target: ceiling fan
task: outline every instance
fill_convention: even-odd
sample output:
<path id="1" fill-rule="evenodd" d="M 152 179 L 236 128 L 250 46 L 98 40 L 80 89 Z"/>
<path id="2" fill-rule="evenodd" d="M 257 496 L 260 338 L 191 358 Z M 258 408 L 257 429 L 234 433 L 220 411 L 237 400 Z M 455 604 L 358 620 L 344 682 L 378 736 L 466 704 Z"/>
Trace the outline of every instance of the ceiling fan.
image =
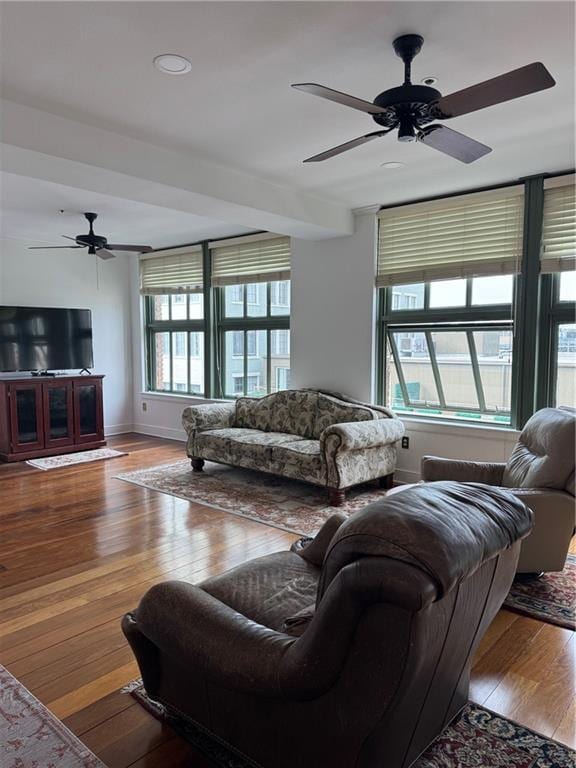
<path id="1" fill-rule="evenodd" d="M 399 37 L 393 41 L 394 51 L 404 61 L 404 83 L 400 86 L 383 91 L 371 102 L 313 83 L 292 84 L 294 88 L 370 114 L 375 122 L 384 128 L 362 136 L 308 158 L 304 162 L 317 162 L 325 160 L 380 137 L 398 128 L 398 140 L 402 142 L 418 141 L 465 163 L 470 163 L 491 152 L 491 148 L 441 124 L 437 124 L 432 121 L 450 119 L 555 86 L 555 81 L 542 63 L 533 63 L 446 96 L 428 85 L 414 85 L 411 81 L 411 62 L 420 51 L 424 41 L 422 35 L 408 34 Z"/>
<path id="2" fill-rule="evenodd" d="M 33 249 L 71 249 L 88 248 L 88 253 L 93 255 L 95 254 L 100 258 L 105 260 L 115 258 L 115 254 L 111 251 L 126 251 L 139 253 L 152 251 L 153 247 L 142 245 L 116 244 L 108 243 L 107 238 L 95 234 L 93 230 L 93 223 L 97 217 L 97 214 L 92 212 L 85 212 L 84 217 L 89 221 L 89 230 L 88 234 L 71 237 L 63 235 L 64 238 L 75 241 L 76 245 L 72 246 L 33 246 L 28 248 Z"/>

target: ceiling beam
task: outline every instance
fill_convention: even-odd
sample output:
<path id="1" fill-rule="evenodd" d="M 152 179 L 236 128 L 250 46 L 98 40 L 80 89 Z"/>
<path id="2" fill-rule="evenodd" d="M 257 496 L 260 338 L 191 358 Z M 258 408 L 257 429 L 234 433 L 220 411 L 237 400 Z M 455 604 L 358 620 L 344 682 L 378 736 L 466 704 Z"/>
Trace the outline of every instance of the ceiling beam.
<path id="1" fill-rule="evenodd" d="M 353 216 L 351 210 L 342 205 L 236 170 L 210 163 L 191 154 L 176 152 L 7 100 L 0 100 L 1 168 L 6 172 L 49 181 L 72 187 L 115 196 L 220 220 L 232 224 L 313 240 L 349 235 L 353 232 Z"/>

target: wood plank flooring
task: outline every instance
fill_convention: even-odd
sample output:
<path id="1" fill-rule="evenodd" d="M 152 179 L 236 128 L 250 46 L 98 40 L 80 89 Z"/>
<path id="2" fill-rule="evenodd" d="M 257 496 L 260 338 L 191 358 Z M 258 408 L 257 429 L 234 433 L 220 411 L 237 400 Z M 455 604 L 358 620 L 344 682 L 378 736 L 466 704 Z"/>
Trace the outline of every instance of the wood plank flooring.
<path id="1" fill-rule="evenodd" d="M 0 661 L 83 740 L 111 768 L 212 768 L 204 757 L 142 709 L 131 697 L 118 691 L 139 673 L 120 629 L 120 617 L 135 605 L 149 586 L 167 578 L 182 578 L 197 581 L 225 570 L 249 558 L 288 547 L 296 536 L 267 526 L 116 480 L 117 473 L 178 460 L 184 456 L 182 443 L 135 435 L 125 435 L 108 440 L 110 446 L 129 453 L 118 459 L 43 472 L 22 464 L 0 465 Z M 473 700 L 555 739 L 574 745 L 575 702 L 574 695 L 575 633 L 502 610 L 485 636 L 474 663 L 471 691 Z"/>

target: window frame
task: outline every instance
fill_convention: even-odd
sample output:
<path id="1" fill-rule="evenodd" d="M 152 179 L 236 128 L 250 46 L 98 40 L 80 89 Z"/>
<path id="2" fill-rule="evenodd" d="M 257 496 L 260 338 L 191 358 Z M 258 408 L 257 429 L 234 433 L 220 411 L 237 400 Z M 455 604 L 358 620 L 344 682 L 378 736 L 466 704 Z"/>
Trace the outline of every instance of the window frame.
<path id="1" fill-rule="evenodd" d="M 259 316 L 249 316 L 248 311 L 247 290 L 243 292 L 244 296 L 243 315 L 236 317 L 225 317 L 225 293 L 226 287 L 214 287 L 215 327 L 215 339 L 216 359 L 215 368 L 216 396 L 222 399 L 233 400 L 237 397 L 246 396 L 249 375 L 253 375 L 248 371 L 248 360 L 254 357 L 247 354 L 246 336 L 244 341 L 243 368 L 243 394 L 232 395 L 225 392 L 226 373 L 226 350 L 225 341 L 227 332 L 234 332 L 265 331 L 267 340 L 266 347 L 266 389 L 268 394 L 273 391 L 272 372 L 272 352 L 271 339 L 272 331 L 279 330 L 290 330 L 290 314 L 282 315 L 272 314 L 272 301 L 272 281 L 265 282 L 266 288 L 266 314 Z M 258 357 L 258 340 L 256 346 L 256 357 Z"/>
<path id="2" fill-rule="evenodd" d="M 473 421 L 445 414 L 441 416 L 423 413 L 427 408 L 412 406 L 393 334 L 402 331 L 425 333 L 439 404 L 438 408 L 430 407 L 429 411 L 452 410 L 443 393 L 443 386 L 435 350 L 430 338 L 433 332 L 466 332 L 472 372 L 479 409 L 466 407 L 465 411 L 496 416 L 497 412 L 482 408 L 485 400 L 476 347 L 472 334 L 476 331 L 503 330 L 513 331 L 513 303 L 489 305 L 472 305 L 472 288 L 473 276 L 466 279 L 466 305 L 462 307 L 430 308 L 430 283 L 424 283 L 424 307 L 417 309 L 393 309 L 393 293 L 396 285 L 378 289 L 378 336 L 377 392 L 378 402 L 385 404 L 387 391 L 386 370 L 387 359 L 392 359 L 406 408 L 414 407 L 418 412 L 413 414 L 407 411 L 401 415 L 433 421 L 443 420 L 465 425 L 470 423 L 493 426 L 495 422 L 481 419 Z M 512 426 L 512 413 L 510 413 L 510 423 L 497 423 L 497 426 L 508 427 Z M 513 296 L 516 289 L 516 277 L 514 277 Z"/>
<path id="3" fill-rule="evenodd" d="M 156 297 L 152 295 L 144 296 L 146 367 L 146 391 L 158 394 L 189 394 L 202 397 L 206 397 L 206 378 L 204 369 L 204 384 L 200 393 L 192 393 L 190 380 L 191 376 L 191 360 L 201 356 L 191 356 L 190 333 L 202 333 L 204 337 L 204 354 L 206 359 L 207 349 L 206 302 L 204 306 L 204 319 L 190 319 L 191 294 L 162 294 L 170 297 L 176 295 L 186 297 L 186 303 L 188 319 L 172 319 L 172 302 L 171 297 L 168 303 L 168 318 L 162 319 L 156 319 L 154 312 L 154 301 Z M 169 333 L 169 351 L 170 385 L 169 389 L 156 389 L 153 385 L 156 380 L 157 368 L 156 370 L 155 338 L 158 333 Z M 175 350 L 174 333 L 187 333 L 186 348 L 188 353 L 184 356 L 186 360 L 187 381 L 185 390 L 177 389 L 174 383 L 174 361 L 177 356 Z"/>

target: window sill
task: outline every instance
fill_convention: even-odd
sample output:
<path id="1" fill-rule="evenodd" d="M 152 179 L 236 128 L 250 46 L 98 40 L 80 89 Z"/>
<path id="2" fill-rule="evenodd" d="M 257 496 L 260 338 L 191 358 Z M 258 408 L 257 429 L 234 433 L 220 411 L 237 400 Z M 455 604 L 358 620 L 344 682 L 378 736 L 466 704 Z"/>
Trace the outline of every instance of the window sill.
<path id="1" fill-rule="evenodd" d="M 139 396 L 145 400 L 157 400 L 167 402 L 175 402 L 192 401 L 196 403 L 226 402 L 226 401 L 213 398 L 209 398 L 199 395 L 192 395 L 187 393 L 177 394 L 173 392 L 166 393 L 149 391 L 140 391 Z"/>
<path id="2" fill-rule="evenodd" d="M 459 432 L 470 435 L 472 432 L 478 439 L 486 439 L 505 438 L 515 442 L 520 432 L 510 426 L 472 423 L 447 420 L 436 420 L 431 418 L 407 416 L 396 414 L 397 418 L 404 422 L 407 428 L 417 432 L 425 432 L 439 434 L 453 434 Z"/>

